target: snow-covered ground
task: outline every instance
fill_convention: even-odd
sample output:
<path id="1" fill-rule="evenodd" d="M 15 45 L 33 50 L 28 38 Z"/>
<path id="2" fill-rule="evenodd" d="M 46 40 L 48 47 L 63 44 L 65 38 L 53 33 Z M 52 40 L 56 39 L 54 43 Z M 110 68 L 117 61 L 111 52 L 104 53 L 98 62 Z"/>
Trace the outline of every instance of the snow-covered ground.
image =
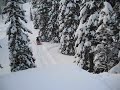
<path id="1" fill-rule="evenodd" d="M 1 76 L 0 79 L 0 90 L 120 90 L 120 85 L 119 87 L 120 80 L 120 76 L 118 75 L 106 74 L 108 73 L 98 75 L 94 75 L 87 72 L 81 69 L 77 66 L 70 64 L 56 64 L 54 65 L 49 65 L 43 68 L 43 67 L 41 68 L 31 69 L 14 73 L 7 75 Z"/>
<path id="2" fill-rule="evenodd" d="M 43 68 L 32 69 L 20 72 L 9 74 L 11 75 L 5 75 L 1 77 L 0 78 L 0 90 L 120 90 L 120 88 L 113 85 L 117 85 L 120 83 L 120 82 L 115 83 L 114 81 L 115 79 L 116 78 L 111 79 L 109 75 L 106 75 L 106 77 L 98 76 L 87 73 L 89 72 L 84 71 L 78 67 L 74 65 L 51 65 Z M 118 81 L 120 81 L 120 77 L 116 77 L 118 78 Z M 101 79 L 105 78 L 104 79 L 104 80 Z M 114 84 L 112 83 L 114 82 Z"/>
<path id="3" fill-rule="evenodd" d="M 8 42 L 7 40 L 6 31 L 7 25 L 4 25 L 2 20 L 0 20 L 0 46 L 1 44 L 2 48 L 0 48 L 0 62 L 3 66 L 5 68 L 1 69 L 0 70 L 0 90 L 120 90 L 120 75 L 118 74 L 104 73 L 96 75 L 97 74 L 91 74 L 81 69 L 77 66 L 73 64 L 74 59 L 75 60 L 74 56 L 71 56 L 63 55 L 60 53 L 59 52 L 59 44 L 54 43 L 43 42 L 42 45 L 36 45 L 36 38 L 38 34 L 38 30 L 35 30 L 33 27 L 33 23 L 34 22 L 30 21 L 29 14 L 30 6 L 32 6 L 28 3 L 26 3 L 25 5 L 24 3 L 24 8 L 26 11 L 26 17 L 28 21 L 29 22 L 25 25 L 33 32 L 33 34 L 29 34 L 31 42 L 30 43 L 30 47 L 31 47 L 33 51 L 34 57 L 36 60 L 36 62 L 37 68 L 18 72 L 14 73 L 10 73 L 9 60 Z"/>

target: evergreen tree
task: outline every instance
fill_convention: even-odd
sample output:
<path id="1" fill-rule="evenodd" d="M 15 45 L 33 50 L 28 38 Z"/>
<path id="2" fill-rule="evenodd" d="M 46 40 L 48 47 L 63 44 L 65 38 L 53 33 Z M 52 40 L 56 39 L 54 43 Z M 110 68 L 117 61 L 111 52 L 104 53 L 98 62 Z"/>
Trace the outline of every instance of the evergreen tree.
<path id="1" fill-rule="evenodd" d="M 33 17 L 33 21 L 34 29 L 39 29 L 39 16 L 35 10 Z"/>
<path id="2" fill-rule="evenodd" d="M 37 8 L 38 2 L 38 0 L 32 0 L 32 4 L 33 8 Z"/>
<path id="3" fill-rule="evenodd" d="M 75 36 L 76 40 L 75 45 L 75 51 L 76 55 L 75 53 L 76 60 L 75 62 L 82 67 L 82 68 L 91 72 L 93 72 L 94 65 L 93 61 L 94 55 L 93 50 L 95 46 L 98 43 L 96 42 L 95 42 L 94 38 L 95 34 L 95 30 L 97 29 L 98 22 L 97 24 L 99 13 L 98 15 L 99 9 L 98 4 L 101 2 L 91 1 L 84 1 L 81 3 L 80 18 L 80 22 L 77 30 L 76 31 Z"/>
<path id="4" fill-rule="evenodd" d="M 58 18 L 59 10 L 59 4 L 60 0 L 52 0 L 52 5 L 50 14 L 50 18 L 48 24 L 49 33 L 51 33 L 51 40 L 54 42 L 59 42 L 59 35 L 58 26 L 59 28 L 57 18 Z"/>
<path id="5" fill-rule="evenodd" d="M 50 31 L 48 27 L 49 23 L 48 23 L 50 19 L 51 8 L 52 6 L 52 1 L 48 0 L 42 0 L 39 2 L 39 6 L 37 12 L 39 27 L 40 31 L 39 32 L 39 36 L 42 42 L 43 41 L 50 41 L 51 39 L 51 37 L 52 33 L 51 35 Z"/>
<path id="6" fill-rule="evenodd" d="M 37 9 L 39 5 L 40 1 L 41 0 L 33 0 L 31 1 L 32 7 L 31 9 L 30 7 L 30 18 L 33 22 L 34 27 L 35 29 L 39 29 L 39 21 L 38 23 L 39 17 L 38 19 L 39 15 L 37 15 Z"/>
<path id="7" fill-rule="evenodd" d="M 31 51 L 31 50 L 28 45 L 29 45 L 29 41 L 30 41 L 27 34 L 25 33 L 32 33 L 25 27 L 24 26 L 21 21 L 23 21 L 27 23 L 27 22 L 24 16 L 25 11 L 22 9 L 20 5 L 24 3 L 23 2 L 22 0 L 9 0 L 5 8 L 4 9 L 3 14 L 8 14 L 8 17 L 5 23 L 11 22 L 10 23 L 10 24 L 8 28 L 7 32 L 9 43 L 9 50 L 10 52 L 9 57 L 10 61 L 11 71 L 14 72 L 21 70 L 23 70 L 31 68 L 35 68 L 35 58 L 34 60 L 33 55 Z"/>
<path id="8" fill-rule="evenodd" d="M 75 51 L 74 52 L 74 47 L 75 41 L 74 36 L 75 30 L 76 30 L 78 26 L 79 18 L 78 19 L 79 15 L 79 5 L 78 1 L 74 0 L 65 0 L 63 3 L 63 0 L 61 0 L 61 2 L 60 11 L 61 11 L 59 15 L 59 22 L 60 26 L 59 24 L 60 38 L 60 45 L 61 43 L 60 48 L 60 52 L 63 54 L 74 55 Z"/>
<path id="9" fill-rule="evenodd" d="M 75 48 L 76 52 L 75 57 L 77 58 L 76 61 L 82 68 L 89 71 L 90 72 L 100 73 L 101 72 L 107 71 L 109 70 L 119 62 L 119 57 L 118 57 L 120 41 L 119 43 L 119 26 L 118 22 L 117 15 L 113 10 L 112 6 L 107 2 L 99 1 L 86 1 L 81 4 L 80 19 L 80 23 L 78 28 L 75 34 L 76 38 Z"/>
<path id="10" fill-rule="evenodd" d="M 118 0 L 119 1 L 115 0 L 116 2 L 114 5 L 113 9 L 115 14 L 114 13 L 115 19 L 115 21 L 113 29 L 112 29 L 116 40 L 119 41 L 120 40 L 119 36 L 120 38 L 119 34 L 120 28 L 120 1 Z"/>
<path id="11" fill-rule="evenodd" d="M 100 42 L 99 43 L 96 47 L 95 50 L 95 56 L 94 61 L 95 65 L 94 68 L 96 73 L 101 73 L 99 72 L 107 71 L 109 70 L 119 62 L 118 54 L 119 52 L 119 48 L 120 42 L 118 40 L 119 35 L 118 37 L 119 30 L 116 27 L 116 21 L 117 21 L 115 17 L 116 17 L 113 10 L 112 5 L 111 7 L 110 3 L 106 2 L 104 2 L 103 6 L 104 4 L 104 6 L 100 13 L 99 20 L 99 24 L 100 24 L 96 32 L 96 40 Z"/>
<path id="12" fill-rule="evenodd" d="M 120 0 L 103 0 L 109 2 L 112 7 L 113 7 L 118 3 L 120 3 Z"/>

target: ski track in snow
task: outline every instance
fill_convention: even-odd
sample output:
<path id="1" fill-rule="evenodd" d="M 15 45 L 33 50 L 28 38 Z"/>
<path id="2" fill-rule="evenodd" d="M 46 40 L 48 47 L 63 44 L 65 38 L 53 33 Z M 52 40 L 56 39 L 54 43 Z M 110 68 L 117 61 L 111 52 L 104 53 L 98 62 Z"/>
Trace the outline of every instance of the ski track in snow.
<path id="1" fill-rule="evenodd" d="M 46 66 L 50 64 L 56 64 L 55 60 L 49 52 L 44 45 L 45 44 L 41 45 L 36 45 L 35 41 L 33 41 L 33 44 L 35 45 L 32 45 L 34 50 L 33 49 L 34 53 L 34 56 L 36 60 L 36 63 L 37 67 L 42 67 Z"/>
<path id="2" fill-rule="evenodd" d="M 37 35 L 38 37 L 38 32 L 39 30 L 34 29 L 33 23 L 34 22 L 30 21 L 30 14 L 29 16 L 30 11 L 28 10 L 31 10 L 27 8 L 30 8 L 30 4 L 25 6 L 24 7 L 25 11 L 26 9 L 26 16 L 29 23 L 27 23 L 26 27 L 27 25 L 27 29 L 28 27 L 30 31 L 31 30 L 33 34 L 29 34 L 29 35 L 31 42 L 31 48 L 32 46 L 34 56 L 36 60 L 36 66 L 38 67 L 42 67 L 46 66 L 50 64 L 56 64 L 56 63 L 53 57 L 49 52 L 44 45 L 45 44 L 39 45 L 37 45 L 35 40 L 36 40 Z"/>

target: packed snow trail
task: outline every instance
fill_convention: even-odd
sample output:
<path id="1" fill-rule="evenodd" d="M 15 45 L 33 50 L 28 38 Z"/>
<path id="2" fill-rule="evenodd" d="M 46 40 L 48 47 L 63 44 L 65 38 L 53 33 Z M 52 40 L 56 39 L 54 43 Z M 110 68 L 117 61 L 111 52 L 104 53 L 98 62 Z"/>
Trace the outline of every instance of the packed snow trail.
<path id="1" fill-rule="evenodd" d="M 24 4 L 24 8 L 26 11 L 26 16 L 28 21 L 27 25 L 27 29 L 28 27 L 30 31 L 31 30 L 33 34 L 29 34 L 30 40 L 31 40 L 31 44 L 30 45 L 33 51 L 33 54 L 36 60 L 36 65 L 37 67 L 41 67 L 46 65 L 50 62 L 48 62 L 48 57 L 47 57 L 45 52 L 43 48 L 42 47 L 44 46 L 40 45 L 39 46 L 36 44 L 36 40 L 35 42 L 37 35 L 38 37 L 38 31 L 40 30 L 35 30 L 33 24 L 32 20 L 31 22 L 30 19 L 30 15 L 29 17 L 30 13 L 30 9 L 31 5 L 28 3 L 27 2 L 25 6 Z"/>
<path id="2" fill-rule="evenodd" d="M 32 47 L 34 58 L 35 56 L 36 62 L 36 66 L 39 67 L 43 67 L 50 64 L 56 64 L 55 60 L 54 59 L 49 53 L 44 45 L 45 44 L 39 45 L 37 45 L 36 42 L 36 38 L 38 35 L 39 30 L 34 29 L 33 22 L 34 21 L 30 21 L 30 9 L 31 5 L 28 3 L 27 2 L 25 6 L 24 4 L 24 8 L 26 11 L 26 16 L 28 21 L 27 25 L 27 29 L 28 27 L 30 31 L 31 30 L 33 34 L 29 34 L 30 39 L 31 41 L 31 45 L 30 46 Z"/>
<path id="3" fill-rule="evenodd" d="M 73 64 L 73 63 L 75 59 L 75 58 L 76 57 L 72 56 L 61 54 L 59 50 L 60 44 L 54 43 L 44 43 L 44 45 L 47 50 L 50 54 L 50 56 L 51 54 L 57 64 Z"/>
<path id="4" fill-rule="evenodd" d="M 36 46 L 37 48 L 36 47 L 37 51 L 37 58 L 36 56 L 37 62 L 35 63 L 39 65 L 37 65 L 38 67 L 41 66 L 39 67 L 44 66 L 51 64 L 56 64 L 56 63 L 54 59 L 49 53 L 45 47 L 44 45 L 40 45 Z"/>
<path id="5" fill-rule="evenodd" d="M 71 57 L 66 55 L 62 55 L 62 54 L 57 51 L 59 50 L 57 50 L 59 46 L 58 44 L 54 44 L 42 42 L 42 45 L 37 45 L 36 42 L 36 38 L 38 35 L 39 30 L 35 29 L 34 30 L 33 21 L 30 21 L 30 9 L 31 5 L 29 3 L 25 3 L 27 4 L 23 5 L 25 10 L 26 10 L 26 17 L 28 21 L 28 23 L 26 25 L 28 29 L 32 31 L 33 34 L 29 34 L 29 37 L 31 41 L 30 47 L 32 48 L 34 57 L 35 57 L 36 61 L 36 66 L 38 67 L 42 67 L 46 66 L 50 64 L 66 64 L 70 63 L 69 64 L 73 63 L 74 57 Z"/>

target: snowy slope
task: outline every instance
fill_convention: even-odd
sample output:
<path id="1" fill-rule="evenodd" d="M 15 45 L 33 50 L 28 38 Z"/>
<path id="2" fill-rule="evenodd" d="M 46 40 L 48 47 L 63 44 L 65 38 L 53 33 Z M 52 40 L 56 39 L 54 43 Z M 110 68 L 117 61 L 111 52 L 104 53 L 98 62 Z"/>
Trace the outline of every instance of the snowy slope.
<path id="1" fill-rule="evenodd" d="M 112 80 L 109 75 L 101 76 L 97 75 L 97 76 L 90 74 L 87 72 L 80 69 L 79 68 L 79 67 L 72 65 L 52 65 L 42 68 L 33 69 L 20 72 L 16 73 L 13 73 L 9 75 L 1 76 L 0 79 L 0 90 L 120 90 L 120 87 L 116 87 L 112 82 L 116 82 L 116 81 L 113 76 Z M 106 79 L 106 84 L 103 80 L 102 82 L 102 78 Z M 119 75 L 119 79 L 117 83 L 119 84 L 120 82 L 120 77 Z M 110 85 L 109 87 L 107 86 Z"/>

